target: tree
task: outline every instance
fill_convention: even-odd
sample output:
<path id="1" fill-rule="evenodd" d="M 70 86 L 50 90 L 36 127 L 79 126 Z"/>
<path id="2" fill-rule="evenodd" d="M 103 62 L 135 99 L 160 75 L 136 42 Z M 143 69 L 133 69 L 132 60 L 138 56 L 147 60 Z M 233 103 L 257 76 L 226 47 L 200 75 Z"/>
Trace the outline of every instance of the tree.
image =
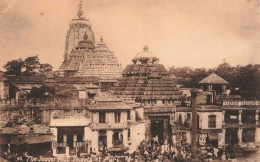
<path id="1" fill-rule="evenodd" d="M 22 70 L 25 65 L 24 61 L 23 60 L 19 58 L 20 59 L 9 61 L 4 65 L 4 67 L 6 70 L 6 74 L 16 75 L 20 75 L 22 74 Z"/>
<path id="2" fill-rule="evenodd" d="M 4 65 L 4 67 L 6 69 L 6 73 L 9 74 L 13 74 L 18 76 L 22 75 L 24 76 L 41 75 L 47 75 L 51 73 L 53 68 L 53 66 L 47 63 L 45 64 L 41 64 L 39 60 L 38 56 L 27 57 L 24 61 L 21 59 L 13 60 L 6 63 L 8 64 Z"/>
<path id="3" fill-rule="evenodd" d="M 38 56 L 31 56 L 33 57 L 29 57 L 24 60 L 25 66 L 25 70 L 24 75 L 28 75 L 26 76 L 32 75 L 36 75 L 38 72 L 39 74 L 40 64 Z"/>
<path id="4" fill-rule="evenodd" d="M 254 96 L 257 97 L 254 95 L 259 95 L 260 88 L 260 65 L 255 65 L 249 64 L 249 65 L 242 67 L 241 66 L 238 70 L 238 74 L 236 78 L 237 83 L 238 82 L 240 90 L 245 92 L 247 93 L 251 93 L 250 96 Z"/>
<path id="5" fill-rule="evenodd" d="M 53 66 L 47 63 L 45 64 L 40 64 L 39 73 L 41 75 L 47 75 L 51 73 L 53 68 Z"/>
<path id="6" fill-rule="evenodd" d="M 204 68 L 198 68 L 194 69 L 192 74 L 191 79 L 189 83 L 189 87 L 198 87 L 198 83 L 203 79 L 209 75 L 212 71 L 210 70 L 208 70 Z"/>
<path id="7" fill-rule="evenodd" d="M 189 87 L 191 78 L 193 73 L 193 69 L 189 67 L 174 67 L 174 66 L 169 68 L 169 75 L 172 77 L 177 79 L 177 83 L 183 85 L 185 87 Z"/>

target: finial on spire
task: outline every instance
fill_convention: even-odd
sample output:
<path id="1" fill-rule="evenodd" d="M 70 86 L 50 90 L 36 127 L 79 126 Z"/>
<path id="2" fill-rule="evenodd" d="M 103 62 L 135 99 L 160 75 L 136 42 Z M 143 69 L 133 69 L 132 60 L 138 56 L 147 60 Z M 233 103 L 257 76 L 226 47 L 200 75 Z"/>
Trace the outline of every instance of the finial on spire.
<path id="1" fill-rule="evenodd" d="M 143 49 L 144 51 L 148 51 L 148 46 L 146 44 Z"/>
<path id="2" fill-rule="evenodd" d="M 87 32 L 85 30 L 84 38 L 83 36 L 84 40 L 85 40 L 89 39 L 88 38 Z"/>
<path id="3" fill-rule="evenodd" d="M 83 1 L 81 0 L 78 6 L 79 8 L 78 13 L 77 14 L 80 19 L 83 19 L 83 15 L 82 6 Z"/>
<path id="4" fill-rule="evenodd" d="M 100 41 L 103 42 L 103 37 L 101 35 Z"/>

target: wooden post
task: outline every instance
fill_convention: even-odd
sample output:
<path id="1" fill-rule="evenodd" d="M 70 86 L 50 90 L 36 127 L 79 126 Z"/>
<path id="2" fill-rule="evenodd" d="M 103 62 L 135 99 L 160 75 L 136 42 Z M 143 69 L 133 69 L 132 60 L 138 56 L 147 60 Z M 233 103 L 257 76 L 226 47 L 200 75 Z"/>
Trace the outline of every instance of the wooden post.
<path id="1" fill-rule="evenodd" d="M 199 92 L 199 90 L 197 89 L 193 89 L 191 90 L 192 104 L 192 133 L 191 150 L 191 155 L 192 161 L 198 161 L 197 158 L 196 147 L 197 149 L 197 95 Z"/>

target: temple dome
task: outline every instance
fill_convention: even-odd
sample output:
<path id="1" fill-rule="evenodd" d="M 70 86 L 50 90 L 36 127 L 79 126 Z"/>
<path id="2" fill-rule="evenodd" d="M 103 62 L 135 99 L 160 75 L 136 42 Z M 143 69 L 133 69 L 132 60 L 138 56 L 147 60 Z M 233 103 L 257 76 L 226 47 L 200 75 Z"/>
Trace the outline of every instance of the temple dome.
<path id="1" fill-rule="evenodd" d="M 87 48 L 90 49 L 94 49 L 94 46 L 92 41 L 90 40 L 88 40 L 88 36 L 85 31 L 85 34 L 83 38 L 85 39 L 83 40 L 82 40 L 79 42 L 77 47 L 75 48 L 78 49 L 83 49 Z"/>
<path id="2" fill-rule="evenodd" d="M 105 43 L 104 42 L 102 36 L 100 40 L 97 44 L 97 48 L 96 46 L 95 51 L 102 52 L 108 52 L 109 50 Z"/>
<path id="3" fill-rule="evenodd" d="M 91 25 L 90 21 L 85 18 L 81 18 L 83 19 L 74 19 L 70 22 L 70 26 L 73 26 L 86 25 L 87 27 L 91 27 Z"/>
<path id="4" fill-rule="evenodd" d="M 132 60 L 135 64 L 138 60 L 139 61 L 142 63 L 148 63 L 148 61 L 151 61 L 153 64 L 155 61 L 159 61 L 159 59 L 156 55 L 151 52 L 148 51 L 148 46 L 146 46 L 143 48 L 143 52 L 138 53 Z"/>

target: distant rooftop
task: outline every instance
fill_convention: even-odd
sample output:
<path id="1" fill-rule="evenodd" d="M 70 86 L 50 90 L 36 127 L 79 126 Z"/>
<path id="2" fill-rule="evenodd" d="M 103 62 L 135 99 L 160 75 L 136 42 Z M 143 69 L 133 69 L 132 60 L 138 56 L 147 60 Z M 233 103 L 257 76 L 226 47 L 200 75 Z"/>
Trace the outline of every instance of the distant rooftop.
<path id="1" fill-rule="evenodd" d="M 95 102 L 94 104 L 89 106 L 89 109 L 92 110 L 121 110 L 125 109 L 125 110 L 133 108 L 131 107 L 125 103 L 120 99 L 116 97 L 109 94 L 103 93 L 99 93 L 99 95 L 96 99 L 95 97 Z"/>
<path id="2" fill-rule="evenodd" d="M 230 82 L 228 82 L 216 74 L 214 73 L 211 74 L 199 82 L 199 84 L 227 84 Z"/>

